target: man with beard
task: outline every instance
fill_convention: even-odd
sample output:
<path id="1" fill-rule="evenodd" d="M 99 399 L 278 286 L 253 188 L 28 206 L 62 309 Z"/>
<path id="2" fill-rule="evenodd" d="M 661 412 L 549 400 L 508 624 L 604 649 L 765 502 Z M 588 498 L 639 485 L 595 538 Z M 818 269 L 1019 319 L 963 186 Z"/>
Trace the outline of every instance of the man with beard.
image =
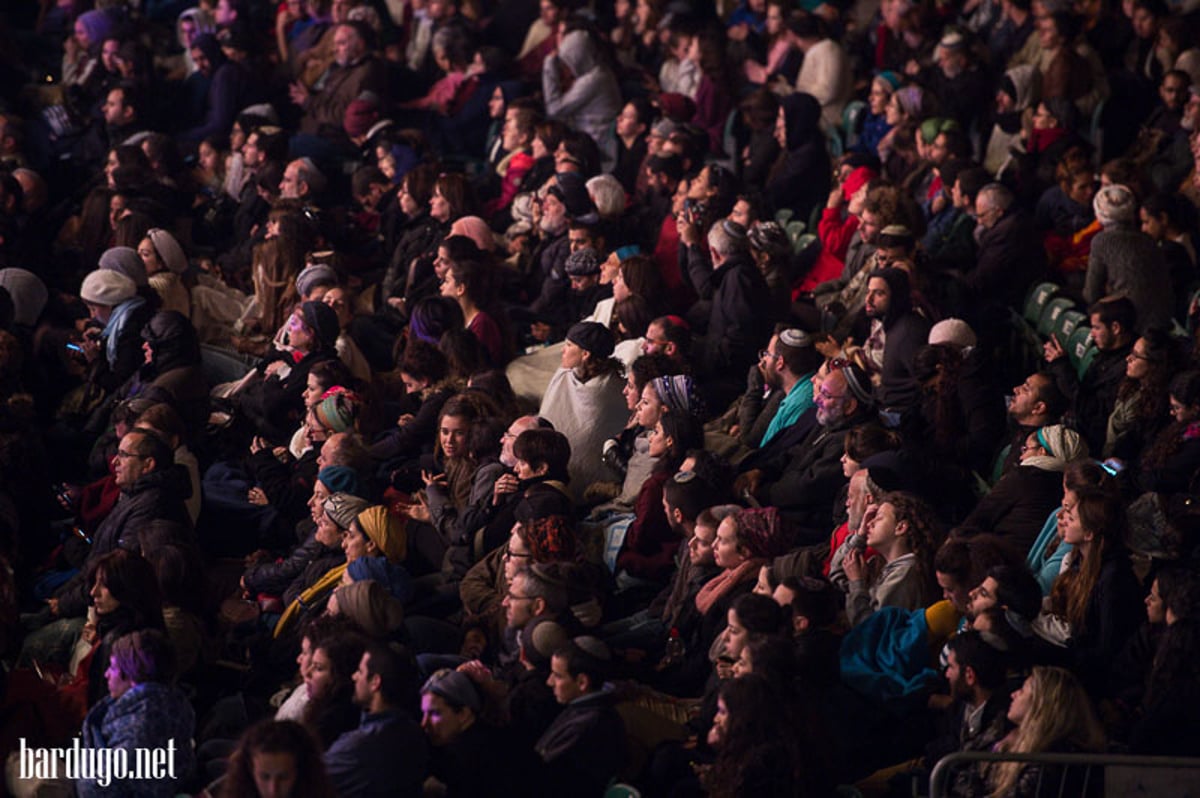
<path id="1" fill-rule="evenodd" d="M 1023 383 L 1012 388 L 1012 399 L 1008 408 L 1008 415 L 1016 430 L 1009 443 L 1009 447 L 1004 461 L 1002 474 L 1019 463 L 1022 446 L 1031 434 L 1041 427 L 1058 423 L 1068 407 L 1068 401 L 1050 373 L 1034 372 Z"/>
<path id="2" fill-rule="evenodd" d="M 321 87 L 319 91 L 311 90 L 299 81 L 290 85 L 289 94 L 293 102 L 305 111 L 300 126 L 301 133 L 318 134 L 330 129 L 340 135 L 346 108 L 366 90 L 382 94 L 385 87 L 385 69 L 368 47 L 366 33 L 359 23 L 345 23 L 336 27 L 334 34 L 334 61 L 318 83 Z"/>
<path id="3" fill-rule="evenodd" d="M 571 284 L 565 267 L 570 251 L 568 231 L 570 221 L 595 212 L 582 179 L 575 175 L 562 174 L 557 177 L 555 183 L 540 198 L 540 218 L 536 222 L 542 238 L 533 255 L 531 282 L 527 288 L 530 295 L 536 297 L 529 305 L 530 320 L 564 329 L 578 319 L 568 317 L 567 303 Z"/>
<path id="4" fill-rule="evenodd" d="M 814 391 L 812 379 L 822 359 L 814 347 L 811 336 L 799 329 L 785 328 L 777 331 L 748 375 L 747 388 L 740 401 L 738 412 L 738 438 L 744 444 L 753 448 L 762 448 L 773 442 L 787 446 L 796 433 L 802 436 L 812 427 L 810 422 L 796 429 L 797 423 L 814 405 Z"/>
<path id="5" fill-rule="evenodd" d="M 917 399 L 918 385 L 913 375 L 913 362 L 917 352 L 928 340 L 929 321 L 913 310 L 908 274 L 899 268 L 883 268 L 870 275 L 864 309 L 868 333 L 864 338 L 863 348 L 868 358 L 881 373 L 882 379 L 878 392 L 879 403 L 886 409 L 901 413 Z M 885 252 L 881 243 L 880 253 Z"/>
<path id="6" fill-rule="evenodd" d="M 795 523 L 800 543 L 815 543 L 828 533 L 828 519 L 831 506 L 846 480 L 841 463 L 845 436 L 851 428 L 867 421 L 873 404 L 869 376 L 856 365 L 848 364 L 831 372 L 816 389 L 816 425 L 799 443 L 777 457 L 768 458 L 757 468 L 742 474 L 735 484 L 735 493 L 741 496 L 750 495 L 763 504 L 778 507 L 785 516 Z"/>

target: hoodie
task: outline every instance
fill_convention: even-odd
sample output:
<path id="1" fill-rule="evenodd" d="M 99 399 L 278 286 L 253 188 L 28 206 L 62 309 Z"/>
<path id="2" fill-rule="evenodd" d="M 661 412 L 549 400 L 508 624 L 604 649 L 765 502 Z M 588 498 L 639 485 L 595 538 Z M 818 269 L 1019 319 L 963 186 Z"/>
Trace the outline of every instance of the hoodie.
<path id="1" fill-rule="evenodd" d="M 599 147 L 604 158 L 603 171 L 610 171 L 615 163 L 616 153 L 616 141 L 613 123 L 622 106 L 622 98 L 616 78 L 612 71 L 599 60 L 596 46 L 585 31 L 573 31 L 565 36 L 559 46 L 557 55 L 546 59 L 543 65 L 542 79 L 546 110 L 549 116 L 589 135 Z M 563 67 L 570 72 L 570 77 L 564 76 Z"/>

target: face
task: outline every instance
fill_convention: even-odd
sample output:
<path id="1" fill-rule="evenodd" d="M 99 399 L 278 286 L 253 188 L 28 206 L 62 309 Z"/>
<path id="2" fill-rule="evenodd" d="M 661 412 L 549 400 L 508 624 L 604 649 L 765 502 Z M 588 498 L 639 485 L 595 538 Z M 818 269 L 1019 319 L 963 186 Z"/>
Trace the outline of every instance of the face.
<path id="1" fill-rule="evenodd" d="M 505 101 L 503 92 L 498 86 L 493 92 L 489 100 L 488 107 L 489 117 L 494 119 L 501 118 L 505 113 Z"/>
<path id="2" fill-rule="evenodd" d="M 398 191 L 397 198 L 401 210 L 408 216 L 415 216 L 420 210 L 420 206 L 409 192 L 407 181 L 404 181 Z"/>
<path id="3" fill-rule="evenodd" d="M 736 612 L 732 607 L 727 612 L 726 652 L 730 657 L 738 658 L 749 641 L 749 631 L 741 624 Z"/>
<path id="4" fill-rule="evenodd" d="M 365 708 L 369 707 L 371 703 L 371 689 L 369 669 L 369 652 L 364 652 L 357 669 L 352 676 L 352 680 L 354 687 L 354 701 L 356 705 Z"/>
<path id="5" fill-rule="evenodd" d="M 1148 352 L 1149 346 L 1145 338 L 1139 338 L 1135 343 L 1126 359 L 1126 376 L 1131 379 L 1138 380 L 1145 379 L 1150 373 L 1150 362 Z"/>
<path id="6" fill-rule="evenodd" d="M 1145 40 L 1150 40 L 1156 37 L 1158 29 L 1158 20 L 1149 10 L 1139 7 L 1134 9 L 1131 20 L 1135 34 L 1139 38 Z"/>
<path id="7" fill-rule="evenodd" d="M 504 121 L 501 133 L 502 137 L 502 147 L 506 150 L 510 152 L 520 149 L 526 144 L 525 140 L 526 136 L 521 132 L 516 120 L 517 113 L 514 109 L 504 113 Z"/>
<path id="8" fill-rule="evenodd" d="M 746 556 L 739 546 L 736 523 L 731 516 L 722 521 L 718 527 L 716 538 L 713 548 L 714 561 L 717 566 L 724 569 L 734 569 L 745 560 Z"/>
<path id="9" fill-rule="evenodd" d="M 969 614 L 973 617 L 978 617 L 983 611 L 999 605 L 996 596 L 998 589 L 998 583 L 994 578 L 989 576 L 977 587 L 969 592 Z"/>
<path id="10" fill-rule="evenodd" d="M 863 241 L 869 244 L 875 244 L 882 229 L 882 221 L 879 216 L 869 209 L 864 209 L 861 216 L 861 221 L 859 229 L 860 235 Z"/>
<path id="11" fill-rule="evenodd" d="M 872 82 L 868 96 L 868 102 L 870 113 L 876 116 L 887 114 L 888 101 L 891 96 L 891 92 L 886 89 L 878 80 Z"/>
<path id="12" fill-rule="evenodd" d="M 1027 438 L 1021 450 L 1020 457 L 1020 462 L 1025 462 L 1031 458 L 1047 456 L 1047 452 L 1042 445 L 1036 434 L 1030 434 Z"/>
<path id="13" fill-rule="evenodd" d="M 98 572 L 90 592 L 93 604 L 100 615 L 106 615 L 115 611 L 120 605 L 120 603 L 109 590 L 106 584 L 106 579 L 102 572 Z"/>
<path id="14" fill-rule="evenodd" d="M 1166 621 L 1166 613 L 1165 606 L 1161 597 L 1159 585 L 1159 580 L 1155 579 L 1152 584 L 1149 594 L 1145 597 L 1145 604 L 1148 621 L 1152 624 L 1164 624 Z"/>
<path id="15" fill-rule="evenodd" d="M 545 473 L 546 471 L 546 466 L 542 465 L 539 469 L 535 469 L 526 461 L 519 458 L 515 458 L 514 471 L 515 475 L 522 481 L 532 479 Z"/>
<path id="16" fill-rule="evenodd" d="M 637 136 L 645 131 L 645 124 L 639 119 L 637 109 L 631 104 L 626 104 L 617 118 L 616 123 L 616 134 L 624 138 L 632 138 Z"/>
<path id="17" fill-rule="evenodd" d="M 263 152 L 259 146 L 259 137 L 257 133 L 253 133 L 248 136 L 242 149 L 243 159 L 246 166 L 251 167 L 256 167 L 261 165 L 265 159 Z"/>
<path id="18" fill-rule="evenodd" d="M 309 351 L 315 341 L 315 337 L 312 331 L 304 321 L 300 310 L 296 310 L 288 320 L 287 328 L 289 343 L 296 349 L 302 351 Z"/>
<path id="19" fill-rule="evenodd" d="M 951 602 L 958 612 L 966 614 L 970 601 L 970 591 L 966 586 L 959 583 L 950 575 L 939 571 L 935 571 L 936 580 L 943 593 L 943 598 Z"/>
<path id="20" fill-rule="evenodd" d="M 471 723 L 472 715 L 469 709 L 456 710 L 440 697 L 431 693 L 422 694 L 421 706 L 422 712 L 421 726 L 433 746 L 442 747 L 454 741 Z"/>
<path id="21" fill-rule="evenodd" d="M 1024 423 L 1038 415 L 1042 409 L 1040 405 L 1039 392 L 1043 386 L 1042 381 L 1048 378 L 1038 374 L 1034 374 L 1027 378 L 1025 382 L 1013 388 L 1013 400 L 1009 407 L 1009 413 L 1016 421 Z"/>
<path id="22" fill-rule="evenodd" d="M 848 386 L 839 369 L 828 375 L 815 392 L 815 402 L 817 409 L 817 420 L 820 425 L 826 427 L 834 426 L 842 421 L 846 414 Z"/>
<path id="23" fill-rule="evenodd" d="M 519 534 L 520 525 L 518 521 L 512 528 L 508 542 L 504 551 L 503 559 L 505 572 L 505 581 L 511 586 L 515 580 L 517 575 L 527 567 L 531 561 L 532 553 L 524 539 Z"/>
<path id="24" fill-rule="evenodd" d="M 1171 417 L 1175 422 L 1182 423 L 1190 423 L 1200 418 L 1200 406 L 1196 405 L 1186 405 L 1173 395 L 1169 397 L 1169 412 Z"/>
<path id="25" fill-rule="evenodd" d="M 190 52 L 194 63 L 199 73 L 205 77 L 211 77 L 212 73 L 212 64 L 210 60 L 203 50 L 193 47 Z"/>
<path id="26" fill-rule="evenodd" d="M 707 741 L 710 746 L 719 747 L 723 742 L 728 729 L 729 717 L 728 709 L 723 698 L 718 698 L 716 715 L 715 713 L 713 723 L 707 737 Z"/>
<path id="27" fill-rule="evenodd" d="M 465 288 L 454 277 L 452 271 L 447 270 L 446 274 L 441 278 L 440 293 L 442 296 L 457 300 L 465 294 Z"/>
<path id="28" fill-rule="evenodd" d="M 323 506 L 325 501 L 331 494 L 328 488 L 323 482 L 317 480 L 314 485 L 313 492 L 308 502 L 308 506 L 310 510 L 310 515 L 314 523 L 325 517 Z"/>
<path id="29" fill-rule="evenodd" d="M 877 549 L 886 547 L 904 532 L 905 528 L 904 522 L 898 522 L 895 509 L 891 503 L 885 502 L 879 506 L 867 530 L 867 544 Z"/>
<path id="30" fill-rule="evenodd" d="M 904 118 L 904 114 L 898 99 L 893 92 L 886 101 L 885 110 L 885 119 L 888 124 L 894 127 L 900 123 Z"/>
<path id="31" fill-rule="evenodd" d="M 1008 719 L 1013 723 L 1020 724 L 1028 714 L 1032 701 L 1032 675 L 1024 681 L 1021 687 L 1012 693 L 1010 706 L 1007 715 Z"/>
<path id="32" fill-rule="evenodd" d="M 710 565 L 714 563 L 714 547 L 716 536 L 716 529 L 706 526 L 696 525 L 692 536 L 688 541 L 688 550 L 690 563 L 694 566 Z"/>
<path id="33" fill-rule="evenodd" d="M 542 212 L 541 229 L 550 233 L 559 233 L 567 222 L 565 206 L 559 198 L 553 194 L 547 194 L 543 197 L 541 206 Z"/>
<path id="34" fill-rule="evenodd" d="M 1117 333 L 1118 325 L 1109 325 L 1104 323 L 1101 319 L 1100 314 L 1092 314 L 1090 317 L 1090 326 L 1092 333 L 1092 339 L 1099 350 L 1106 351 L 1116 348 L 1118 344 L 1118 337 Z"/>
<path id="35" fill-rule="evenodd" d="M 440 190 L 436 186 L 430 201 L 430 212 L 432 217 L 442 222 L 449 221 L 451 213 L 451 208 L 450 204 Z"/>
<path id="36" fill-rule="evenodd" d="M 257 793 L 260 798 L 288 798 L 294 790 L 298 777 L 295 757 L 289 752 L 264 752 L 253 753 L 251 757 L 251 765 Z"/>
<path id="37" fill-rule="evenodd" d="M 564 343 L 560 361 L 561 367 L 567 369 L 574 369 L 579 367 L 583 364 L 585 357 L 585 351 L 571 340 L 566 340 Z"/>
<path id="38" fill-rule="evenodd" d="M 371 542 L 366 534 L 354 523 L 343 534 L 341 543 L 347 562 L 352 562 L 364 556 L 369 556 L 369 550 Z"/>
<path id="39" fill-rule="evenodd" d="M 510 584 L 508 590 L 502 602 L 505 612 L 506 623 L 510 629 L 522 629 L 536 616 L 535 599 L 528 594 L 528 586 L 524 574 L 518 573 Z"/>
<path id="40" fill-rule="evenodd" d="M 787 145 L 786 119 L 782 106 L 778 113 L 774 129 L 774 137 L 776 142 L 781 148 L 786 149 Z"/>
<path id="41" fill-rule="evenodd" d="M 361 40 L 352 27 L 344 26 L 337 29 L 334 36 L 334 53 L 335 59 L 339 66 L 348 66 L 360 57 L 362 49 Z"/>
<path id="42" fill-rule="evenodd" d="M 1044 50 L 1055 50 L 1059 46 L 1061 42 L 1055 22 L 1053 18 L 1048 16 L 1037 21 L 1037 31 L 1039 43 Z"/>
<path id="43" fill-rule="evenodd" d="M 613 297 L 616 302 L 621 302 L 632 296 L 632 292 L 627 285 L 621 270 L 618 270 L 613 281 Z"/>
<path id="44" fill-rule="evenodd" d="M 313 653 L 309 671 L 304 680 L 306 690 L 310 700 L 314 700 L 329 695 L 334 687 L 333 665 L 324 648 L 317 648 Z"/>
<path id="45" fill-rule="evenodd" d="M 645 428 L 652 429 L 657 425 L 666 409 L 653 385 L 648 384 L 643 388 L 640 401 L 637 408 L 637 423 Z"/>
<path id="46" fill-rule="evenodd" d="M 122 437 L 114 462 L 114 477 L 118 487 L 125 488 L 131 487 L 145 474 L 153 469 L 153 460 L 137 452 L 142 444 L 142 434 L 132 432 Z"/>
<path id="47" fill-rule="evenodd" d="M 111 125 L 119 125 L 127 121 L 123 95 L 123 90 L 115 89 L 109 92 L 103 106 L 103 113 L 106 124 Z"/>
<path id="48" fill-rule="evenodd" d="M 1165 216 L 1156 216 L 1150 213 L 1143 207 L 1139 212 L 1141 231 L 1156 241 L 1160 241 L 1164 238 L 1166 233 Z"/>
<path id="49" fill-rule="evenodd" d="M 1178 111 L 1184 107 L 1189 95 L 1188 88 L 1186 81 L 1177 75 L 1170 75 L 1163 80 L 1159 92 L 1164 105 L 1171 111 Z"/>
<path id="50" fill-rule="evenodd" d="M 865 307 L 868 317 L 879 319 L 885 316 L 890 306 L 890 289 L 887 282 L 883 278 L 873 277 L 869 279 L 867 296 L 865 302 Z"/>
<path id="51" fill-rule="evenodd" d="M 452 416 L 444 416 L 441 420 L 439 427 L 439 442 L 443 452 L 448 459 L 466 455 L 466 443 L 469 430 L 469 424 L 465 418 Z"/>
<path id="52" fill-rule="evenodd" d="M 569 673 L 566 660 L 558 656 L 552 656 L 551 671 L 546 684 L 551 687 L 558 703 L 564 706 L 584 694 L 577 679 Z"/>
<path id="53" fill-rule="evenodd" d="M 301 167 L 297 162 L 292 162 L 287 165 L 280 183 L 280 193 L 282 198 L 288 198 L 293 199 L 300 198 L 304 185 L 300 178 L 300 173 Z"/>
<path id="54" fill-rule="evenodd" d="M 640 391 L 638 391 L 633 373 L 630 371 L 626 377 L 626 383 L 622 390 L 623 395 L 626 401 L 627 407 L 630 411 L 636 410 L 640 401 Z"/>
<path id="55" fill-rule="evenodd" d="M 648 452 L 650 457 L 658 458 L 664 456 L 668 453 L 673 442 L 663 431 L 661 420 L 653 427 L 648 440 L 649 446 Z"/>

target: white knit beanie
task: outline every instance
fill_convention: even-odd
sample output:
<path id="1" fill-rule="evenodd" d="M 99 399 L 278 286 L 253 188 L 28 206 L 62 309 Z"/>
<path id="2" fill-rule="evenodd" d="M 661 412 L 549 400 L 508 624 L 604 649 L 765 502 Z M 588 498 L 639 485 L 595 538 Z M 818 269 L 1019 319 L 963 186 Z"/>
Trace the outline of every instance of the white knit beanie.
<path id="1" fill-rule="evenodd" d="M 128 277 L 118 272 L 107 269 L 98 269 L 87 275 L 83 282 L 79 295 L 87 302 L 98 305 L 114 307 L 134 297 L 137 291 L 135 283 Z"/>

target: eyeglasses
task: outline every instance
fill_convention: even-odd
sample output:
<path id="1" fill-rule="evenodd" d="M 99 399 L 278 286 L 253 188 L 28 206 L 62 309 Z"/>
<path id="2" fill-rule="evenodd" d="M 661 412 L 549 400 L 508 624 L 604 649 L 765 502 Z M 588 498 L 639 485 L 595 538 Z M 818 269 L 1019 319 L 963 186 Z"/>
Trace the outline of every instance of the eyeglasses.
<path id="1" fill-rule="evenodd" d="M 513 602 L 521 600 L 532 600 L 536 597 L 522 596 L 514 594 L 511 591 L 506 594 L 506 596 L 510 602 Z"/>
<path id="2" fill-rule="evenodd" d="M 772 352 L 768 349 L 763 349 L 759 351 L 758 356 L 759 359 L 769 358 L 773 359 L 779 356 L 777 354 Z"/>
<path id="3" fill-rule="evenodd" d="M 522 559 L 529 558 L 533 556 L 529 553 L 520 553 L 512 551 L 510 545 L 506 544 L 503 553 L 503 557 L 507 559 Z"/>
<path id="4" fill-rule="evenodd" d="M 146 459 L 148 455 L 118 450 L 115 456 L 119 458 L 126 459 L 134 458 L 139 459 Z"/>

